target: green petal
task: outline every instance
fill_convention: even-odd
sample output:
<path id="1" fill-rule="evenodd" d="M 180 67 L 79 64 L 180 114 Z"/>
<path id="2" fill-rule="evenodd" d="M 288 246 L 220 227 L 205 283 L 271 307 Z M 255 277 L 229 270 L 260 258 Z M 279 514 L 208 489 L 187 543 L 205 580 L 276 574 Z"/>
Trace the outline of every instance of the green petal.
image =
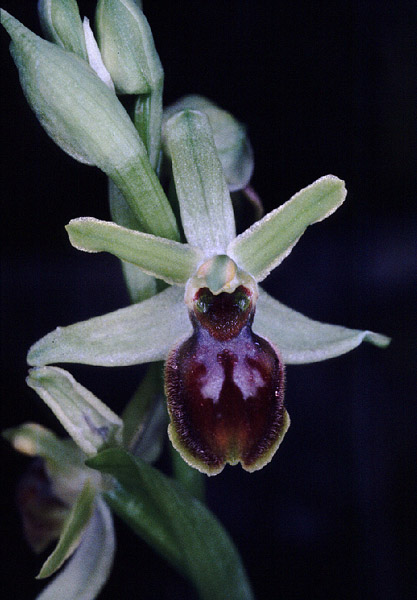
<path id="1" fill-rule="evenodd" d="M 30 370 L 26 383 L 42 398 L 77 444 L 86 454 L 93 455 L 106 443 L 121 443 L 122 420 L 88 390 L 82 386 L 65 370 L 54 367 L 43 367 Z"/>
<path id="2" fill-rule="evenodd" d="M 170 284 L 184 285 L 190 277 L 194 274 L 202 260 L 202 255 L 199 250 L 188 245 L 122 227 L 112 222 L 101 221 L 91 217 L 84 217 L 70 221 L 66 228 L 72 245 L 78 249 L 89 252 L 107 251 L 121 259 L 139 267 L 146 273 L 163 280 Z"/>
<path id="3" fill-rule="evenodd" d="M 238 554 L 230 538 L 216 518 L 198 501 L 177 484 L 152 467 L 120 450 L 113 449 L 105 451 L 88 461 L 88 465 L 111 475 L 117 479 L 119 485 L 105 495 L 110 505 L 133 529 L 137 533 L 166 558 L 193 583 L 201 600 L 248 600 L 252 598 L 250 586 Z"/>
<path id="4" fill-rule="evenodd" d="M 125 281 L 129 294 L 132 303 L 140 302 L 151 297 L 157 293 L 157 287 L 155 278 L 146 274 L 140 269 L 130 263 L 122 261 L 122 268 Z M 140 230 L 140 225 L 123 196 L 111 179 L 108 179 L 108 185 L 109 201 L 111 217 L 116 224 L 135 230 Z"/>
<path id="5" fill-rule="evenodd" d="M 50 576 L 60 568 L 65 561 L 75 550 L 79 544 L 81 536 L 89 521 L 93 513 L 96 490 L 88 479 L 83 488 L 69 514 L 65 522 L 64 527 L 59 540 L 55 549 L 42 566 L 41 570 L 37 577 L 39 579 L 45 578 Z"/>
<path id="6" fill-rule="evenodd" d="M 159 294 L 141 303 L 98 317 L 66 327 L 59 327 L 34 344 L 29 351 L 28 363 L 33 366 L 40 366 L 51 363 L 62 362 L 72 362 L 103 366 L 124 366 L 160 360 L 164 360 L 172 346 L 183 337 L 191 335 L 192 329 L 183 299 L 183 289 L 171 287 Z"/>
<path id="7" fill-rule="evenodd" d="M 327 175 L 319 179 L 293 196 L 289 201 L 268 214 L 237 237 L 230 243 L 227 254 L 236 261 L 239 266 L 250 273 L 258 282 L 263 280 L 278 265 L 286 258 L 308 226 L 324 219 L 333 213 L 343 202 L 346 196 L 346 190 L 343 181 L 331 175 Z"/>
<path id="8" fill-rule="evenodd" d="M 57 600 L 57 598 L 63 598 L 62 594 L 65 589 L 65 600 L 91 600 L 97 596 L 108 578 L 113 561 L 115 548 L 115 540 L 112 516 L 107 506 L 101 498 L 96 497 L 96 508 L 82 537 L 79 547 L 61 571 L 47 587 L 37 596 L 37 600 Z"/>
<path id="9" fill-rule="evenodd" d="M 189 95 L 182 98 L 164 110 L 164 123 L 176 113 L 185 109 L 200 111 L 207 115 L 213 132 L 214 141 L 228 187 L 230 191 L 236 191 L 245 187 L 251 179 L 254 164 L 253 153 L 245 127 L 230 114 L 203 96 L 195 95 Z"/>
<path id="10" fill-rule="evenodd" d="M 87 63 L 76 56 L 36 36 L 5 11 L 1 10 L 1 21 L 12 38 L 11 52 L 19 71 L 20 79 L 25 95 L 41 124 L 56 143 L 66 152 L 81 162 L 96 165 L 111 177 L 121 191 L 144 231 L 172 239 L 180 239 L 174 215 L 157 177 L 151 166 L 145 147 L 127 113 L 115 95 L 101 80 Z"/>
<path id="11" fill-rule="evenodd" d="M 82 24 L 78 7 L 76 0 L 39 0 L 38 7 L 38 11 L 41 24 L 45 37 L 59 46 L 76 54 L 83 59 L 87 61 L 87 53 Z"/>
<path id="12" fill-rule="evenodd" d="M 235 237 L 235 225 L 232 204 L 219 159 L 216 150 L 210 125 L 207 116 L 195 111 L 187 110 L 176 114 L 168 120 L 165 126 L 165 133 L 169 154 L 172 159 L 172 165 L 176 189 L 180 205 L 181 217 L 186 237 L 189 243 L 204 250 L 206 256 L 210 257 L 216 254 L 224 254 L 228 243 Z"/>
<path id="13" fill-rule="evenodd" d="M 327 324 L 312 320 L 280 303 L 260 288 L 260 295 L 258 300 L 253 329 L 257 333 L 272 342 L 278 349 L 284 362 L 288 364 L 299 364 L 317 362 L 341 355 L 357 347 L 363 340 L 383 348 L 390 344 L 390 339 L 386 336 L 369 331 L 354 330 L 339 326 Z"/>

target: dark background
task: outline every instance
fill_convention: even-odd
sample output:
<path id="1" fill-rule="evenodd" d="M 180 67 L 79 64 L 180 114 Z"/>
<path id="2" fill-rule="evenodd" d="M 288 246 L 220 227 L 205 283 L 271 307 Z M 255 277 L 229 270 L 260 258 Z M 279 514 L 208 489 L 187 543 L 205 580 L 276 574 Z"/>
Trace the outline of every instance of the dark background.
<path id="1" fill-rule="evenodd" d="M 162 2 L 147 0 L 145 8 L 166 74 L 165 103 L 191 92 L 207 95 L 247 124 L 256 159 L 253 184 L 270 210 L 322 175 L 332 173 L 346 180 L 349 192 L 346 203 L 330 219 L 311 228 L 286 261 L 267 279 L 264 286 L 282 301 L 316 319 L 386 333 L 394 339 L 388 351 L 367 345 L 329 362 L 288 368 L 286 402 L 293 423 L 272 464 L 251 476 L 236 466 L 207 481 L 208 504 L 232 535 L 241 552 L 258 599 L 411 599 L 415 575 L 416 437 L 416 198 L 417 10 L 414 2 L 342 1 L 311 3 L 243 0 Z M 78 164 L 55 147 L 37 123 L 20 92 L 16 72 L 7 51 L 8 36 L 2 32 L 2 264 L 2 428 L 31 420 L 59 430 L 54 417 L 25 383 L 27 347 L 58 324 L 64 325 L 127 305 L 118 264 L 112 256 L 80 254 L 69 245 L 63 226 L 73 217 L 88 215 L 107 219 L 105 177 L 96 169 Z M 117 520 L 118 551 L 112 579 L 99 598 L 185 599 L 194 597 L 187 584 Z M 13 491 L 28 461 L 2 444 L 3 579 L 13 583 L 8 598 L 29 599 L 43 586 L 33 579 L 41 564 L 23 541 Z M 74 376 L 118 411 L 135 386 L 141 368 L 107 369 L 73 366 Z M 2 6 L 39 34 L 35 2 L 2 0 Z M 82 14 L 92 17 L 95 2 L 79 2 Z"/>

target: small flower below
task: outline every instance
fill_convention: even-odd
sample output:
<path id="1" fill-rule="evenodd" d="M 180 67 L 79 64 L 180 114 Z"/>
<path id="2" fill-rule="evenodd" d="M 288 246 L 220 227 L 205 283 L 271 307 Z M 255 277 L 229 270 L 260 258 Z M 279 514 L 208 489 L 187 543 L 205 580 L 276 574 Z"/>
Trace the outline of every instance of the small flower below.
<path id="1" fill-rule="evenodd" d="M 101 497 L 102 477 L 98 472 L 85 466 L 86 455 L 70 440 L 60 440 L 52 432 L 37 424 L 29 423 L 14 429 L 7 430 L 2 434 L 17 450 L 35 458 L 19 484 L 17 497 L 18 505 L 22 518 L 25 537 L 35 552 L 43 552 L 53 541 L 58 540 L 57 545 L 42 567 L 37 578 L 42 579 L 59 572 L 49 585 L 38 595 L 38 600 L 55 600 L 62 597 L 64 588 L 66 600 L 94 599 L 109 577 L 115 550 L 115 541 L 112 517 L 109 509 Z"/>

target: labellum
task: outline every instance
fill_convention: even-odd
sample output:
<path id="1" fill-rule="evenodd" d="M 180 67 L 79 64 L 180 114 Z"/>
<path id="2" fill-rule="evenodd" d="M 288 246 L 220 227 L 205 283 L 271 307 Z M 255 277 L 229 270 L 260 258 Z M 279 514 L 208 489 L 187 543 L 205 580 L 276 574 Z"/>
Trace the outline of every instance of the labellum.
<path id="1" fill-rule="evenodd" d="M 258 470 L 271 460 L 289 426 L 289 418 L 284 406 L 284 367 L 278 353 L 269 342 L 252 331 L 257 293 L 256 287 L 240 285 L 231 292 L 222 291 L 214 293 L 207 287 L 196 288 L 188 299 L 189 313 L 194 331 L 191 337 L 174 348 L 168 357 L 165 374 L 166 388 L 171 423 L 168 430 L 171 441 L 186 462 L 211 476 L 222 471 L 226 463 L 234 464 L 241 462 L 243 468 L 248 471 Z"/>

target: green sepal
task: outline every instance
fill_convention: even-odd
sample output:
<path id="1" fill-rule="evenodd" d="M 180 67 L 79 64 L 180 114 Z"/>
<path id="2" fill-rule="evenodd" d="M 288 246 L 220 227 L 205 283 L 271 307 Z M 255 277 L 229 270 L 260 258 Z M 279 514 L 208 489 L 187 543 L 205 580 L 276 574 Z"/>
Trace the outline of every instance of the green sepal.
<path id="1" fill-rule="evenodd" d="M 243 269 L 250 273 L 258 282 L 263 280 L 268 274 L 286 258 L 309 225 L 319 222 L 329 216 L 345 201 L 346 191 L 343 181 L 332 175 L 328 175 L 319 179 L 293 196 L 290 200 L 268 214 L 234 239 L 230 244 L 226 253 Z"/>
<path id="2" fill-rule="evenodd" d="M 192 332 L 187 310 L 183 300 L 183 289 L 176 287 L 170 287 L 157 295 L 138 304 L 78 323 L 65 327 L 59 327 L 39 340 L 30 348 L 27 359 L 30 366 L 40 366 L 51 363 L 72 362 L 103 366 L 122 366 L 164 360 L 172 346 L 184 337 L 189 337 Z"/>
<path id="3" fill-rule="evenodd" d="M 82 59 L 87 60 L 87 52 L 82 23 L 78 6 L 76 0 L 39 0 L 38 5 L 38 12 L 43 32 L 46 38 L 65 49 L 76 54 Z"/>
<path id="4" fill-rule="evenodd" d="M 98 597 L 99 592 L 108 579 L 114 556 L 115 546 L 115 539 L 112 516 L 108 508 L 102 499 L 97 495 L 95 509 L 89 522 L 81 538 L 80 544 L 69 560 L 48 586 L 38 595 L 36 600 L 55 600 L 62 597 L 63 590 L 65 590 L 65 600 L 91 600 Z"/>
<path id="5" fill-rule="evenodd" d="M 146 273 L 162 280 L 170 284 L 184 285 L 195 272 L 202 261 L 202 254 L 197 248 L 181 243 L 122 227 L 116 223 L 103 221 L 90 217 L 84 217 L 70 221 L 66 227 L 71 244 L 78 249 L 88 252 L 109 252 L 122 260 L 129 262 L 139 267 Z"/>
<path id="6" fill-rule="evenodd" d="M 106 444 L 122 444 L 122 420 L 88 390 L 79 384 L 70 373 L 60 368 L 54 367 L 42 367 L 35 369 L 31 369 L 27 378 L 27 383 L 44 401 L 52 411 L 79 447 L 88 455 L 93 455 Z"/>
<path id="7" fill-rule="evenodd" d="M 166 143 L 171 157 L 176 190 L 180 206 L 181 218 L 186 238 L 191 245 L 201 248 L 208 258 L 216 254 L 224 254 L 227 246 L 235 235 L 235 225 L 232 204 L 223 172 L 216 150 L 210 125 L 206 115 L 196 111 L 186 110 L 176 114 L 168 120 L 165 126 Z"/>
<path id="8" fill-rule="evenodd" d="M 88 466 L 113 476 L 117 481 L 117 485 L 105 495 L 108 504 L 139 535 L 192 582 L 202 600 L 248 600 L 252 598 L 250 586 L 238 554 L 230 538 L 219 522 L 199 501 L 194 498 L 178 483 L 171 480 L 149 465 L 119 449 L 111 449 L 102 452 L 88 462 Z"/>
<path id="9" fill-rule="evenodd" d="M 1 10 L 1 21 L 12 38 L 11 52 L 19 72 L 21 84 L 29 104 L 50 137 L 66 152 L 81 162 L 96 165 L 111 177 L 122 193 L 144 231 L 172 239 L 179 239 L 179 232 L 172 210 L 149 160 L 145 147 L 132 122 L 116 96 L 97 75 L 89 65 L 74 54 L 36 36 L 5 11 Z"/>
<path id="10" fill-rule="evenodd" d="M 266 338 L 276 346 L 285 364 L 300 364 L 316 362 L 339 356 L 355 348 L 364 341 L 369 342 L 382 348 L 386 347 L 390 342 L 390 338 L 375 332 L 350 329 L 340 326 L 327 324 L 312 320 L 280 303 L 261 289 L 260 290 L 253 326 L 254 332 Z"/>
<path id="11" fill-rule="evenodd" d="M 71 509 L 66 520 L 60 537 L 56 547 L 52 553 L 44 563 L 37 577 L 39 580 L 50 576 L 59 569 L 62 565 L 76 549 L 79 544 L 81 536 L 89 521 L 93 513 L 96 490 L 89 480 L 87 480 L 75 503 Z"/>
<path id="12" fill-rule="evenodd" d="M 205 113 L 209 120 L 213 133 L 214 141 L 228 187 L 231 192 L 241 189 L 248 185 L 252 175 L 254 166 L 253 151 L 244 126 L 228 112 L 222 109 L 205 97 L 197 95 L 189 95 L 182 98 L 164 110 L 163 121 L 164 123 L 177 112 L 187 109 L 195 110 Z"/>

